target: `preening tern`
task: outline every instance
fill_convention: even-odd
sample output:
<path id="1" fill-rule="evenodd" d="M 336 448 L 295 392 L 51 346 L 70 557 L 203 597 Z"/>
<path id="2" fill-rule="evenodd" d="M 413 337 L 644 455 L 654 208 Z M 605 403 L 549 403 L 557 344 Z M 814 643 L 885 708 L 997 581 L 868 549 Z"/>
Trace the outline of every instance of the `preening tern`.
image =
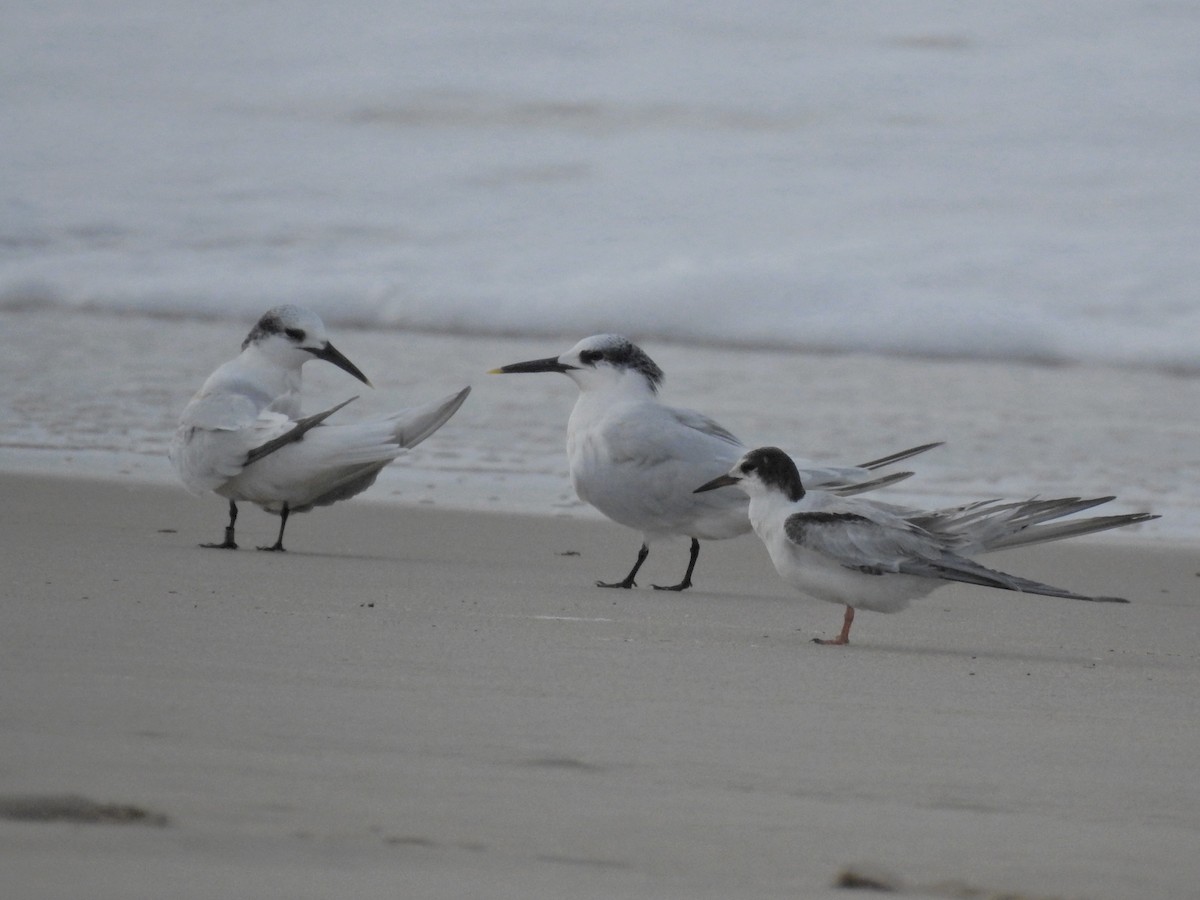
<path id="1" fill-rule="evenodd" d="M 328 361 L 369 386 L 368 378 L 330 343 L 323 323 L 314 312 L 286 304 L 266 311 L 247 335 L 240 355 L 217 368 L 185 408 L 168 454 L 184 484 L 195 493 L 213 491 L 229 500 L 229 522 L 222 542 L 203 546 L 234 550 L 238 500 L 252 502 L 282 518 L 276 544 L 258 549 L 283 551 L 283 534 L 289 515 L 350 498 L 372 485 L 381 469 L 406 449 L 418 444 L 445 423 L 464 402 L 470 387 L 437 401 L 347 425 L 328 424 L 325 420 L 355 398 L 313 415 L 301 418 L 301 368 L 313 358 Z"/>

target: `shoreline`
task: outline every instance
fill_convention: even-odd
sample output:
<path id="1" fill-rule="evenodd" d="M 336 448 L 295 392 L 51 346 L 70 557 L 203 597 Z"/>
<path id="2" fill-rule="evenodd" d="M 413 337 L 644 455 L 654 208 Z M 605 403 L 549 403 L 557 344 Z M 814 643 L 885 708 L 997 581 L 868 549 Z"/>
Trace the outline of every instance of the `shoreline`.
<path id="1" fill-rule="evenodd" d="M 692 591 L 669 595 L 644 586 L 676 576 L 687 558 L 685 543 L 653 548 L 638 591 L 599 591 L 591 582 L 628 569 L 638 539 L 620 526 L 575 518 L 502 515 L 353 501 L 294 518 L 287 554 L 199 550 L 222 527 L 220 498 L 195 499 L 179 488 L 0 474 L 9 509 L 1 525 L 9 559 L 0 625 L 6 681 L 0 798 L 74 795 L 166 817 L 166 826 L 0 820 L 8 883 L 23 896 L 156 897 L 168 883 L 173 897 L 315 897 L 844 897 L 832 884 L 842 868 L 881 869 L 911 885 L 959 884 L 1028 897 L 1187 897 L 1194 889 L 1190 861 L 1200 827 L 1200 787 L 1194 777 L 1200 661 L 1195 639 L 1199 565 L 1192 548 L 1082 539 L 991 556 L 1005 569 L 1077 590 L 1123 594 L 1131 605 L 1090 604 L 952 586 L 894 616 L 862 614 L 849 648 L 820 648 L 809 639 L 837 632 L 839 608 L 792 596 L 752 537 L 704 545 Z M 271 540 L 278 520 L 250 507 L 238 523 L 243 546 Z"/>
<path id="2" fill-rule="evenodd" d="M 932 508 L 996 497 L 1118 495 L 1106 511 L 1162 514 L 1137 532 L 1137 540 L 1188 541 L 1200 537 L 1200 428 L 1195 419 L 1194 384 L 1168 375 L 1084 366 L 1060 368 L 845 355 L 831 356 L 712 349 L 646 342 L 646 348 L 667 373 L 663 402 L 704 412 L 753 446 L 775 445 L 818 462 L 853 463 L 937 439 L 945 445 L 912 461 L 915 476 L 889 489 L 885 496 L 899 503 Z M 239 331 L 228 321 L 178 323 L 144 318 L 0 311 L 0 328 L 12 336 L 10 352 L 0 359 L 0 472 L 48 471 L 177 485 L 165 453 L 180 411 L 209 372 L 237 349 Z M 377 384 L 345 412 L 347 421 L 408 406 L 472 385 L 472 395 L 456 416 L 428 440 L 384 469 L 366 501 L 600 519 L 578 501 L 571 488 L 562 445 L 577 389 L 561 376 L 489 376 L 487 369 L 514 360 L 546 356 L 570 345 L 546 340 L 386 333 L 350 329 L 338 333 L 339 345 Z M 326 408 L 349 397 L 348 377 L 329 366 L 306 366 L 306 409 Z M 748 403 L 746 386 L 779 385 L 781 389 Z"/>

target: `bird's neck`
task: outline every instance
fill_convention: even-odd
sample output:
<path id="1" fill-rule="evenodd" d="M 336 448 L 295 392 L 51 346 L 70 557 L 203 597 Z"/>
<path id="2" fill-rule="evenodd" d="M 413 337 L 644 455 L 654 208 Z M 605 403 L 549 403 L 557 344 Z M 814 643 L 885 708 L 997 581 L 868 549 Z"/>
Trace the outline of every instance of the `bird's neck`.
<path id="1" fill-rule="evenodd" d="M 593 385 L 581 390 L 571 414 L 569 426 L 573 429 L 596 427 L 599 423 L 624 418 L 631 413 L 631 408 L 647 404 L 658 404 L 654 392 L 632 380 L 624 380 L 597 385 Z M 645 382 L 639 376 L 637 381 Z"/>
<path id="2" fill-rule="evenodd" d="M 252 382 L 261 388 L 263 393 L 275 399 L 270 404 L 272 409 L 290 414 L 299 410 L 299 402 L 302 386 L 301 366 L 290 366 L 281 364 L 278 360 L 264 353 L 253 345 L 246 348 L 234 362 L 237 375 L 244 380 Z"/>
<path id="3" fill-rule="evenodd" d="M 622 372 L 619 377 L 580 386 L 579 402 L 611 405 L 621 403 L 657 402 L 657 394 L 651 383 L 640 372 L 632 371 Z"/>
<path id="4" fill-rule="evenodd" d="M 750 499 L 748 513 L 751 524 L 757 534 L 764 539 L 777 527 L 781 527 L 787 516 L 796 511 L 796 504 L 781 492 L 773 490 L 755 493 Z"/>

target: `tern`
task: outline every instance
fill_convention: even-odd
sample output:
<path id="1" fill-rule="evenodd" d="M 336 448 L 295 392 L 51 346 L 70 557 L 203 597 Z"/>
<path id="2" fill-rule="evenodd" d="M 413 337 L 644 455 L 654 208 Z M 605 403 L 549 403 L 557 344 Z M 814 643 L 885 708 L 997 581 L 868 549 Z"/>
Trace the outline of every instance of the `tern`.
<path id="1" fill-rule="evenodd" d="M 604 334 L 586 338 L 560 356 L 515 363 L 491 370 L 489 374 L 556 372 L 568 375 L 580 390 L 567 427 L 567 450 L 571 480 L 578 497 L 617 523 L 641 532 L 643 540 L 633 567 L 623 580 L 612 582 L 596 581 L 598 587 L 630 589 L 654 541 L 679 536 L 690 537 L 690 557 L 682 581 L 671 586 L 654 585 L 655 589 L 681 591 L 690 587 L 701 541 L 734 538 L 752 529 L 747 515 L 748 500 L 730 491 L 704 498 L 693 495 L 694 485 L 725 471 L 747 449 L 732 433 L 699 412 L 663 405 L 657 395 L 665 374 L 642 349 L 621 335 Z M 933 442 L 860 465 L 806 468 L 806 479 L 827 489 L 856 493 L 890 484 L 912 475 L 906 472 L 877 476 L 875 470 L 938 446 Z"/>
<path id="2" fill-rule="evenodd" d="M 347 425 L 326 424 L 326 420 L 356 397 L 314 415 L 301 417 L 301 368 L 310 359 L 326 360 L 370 387 L 367 377 L 331 344 L 321 320 L 314 312 L 286 304 L 265 312 L 245 338 L 240 355 L 218 367 L 184 409 L 168 454 L 186 488 L 197 494 L 212 491 L 229 500 L 229 520 L 222 542 L 201 546 L 236 550 L 235 529 L 239 501 L 251 502 L 282 518 L 276 543 L 259 550 L 283 551 L 283 535 L 289 515 L 353 497 L 373 484 L 381 469 L 408 448 L 416 446 L 446 422 L 462 404 L 471 388 L 423 405 Z"/>
<path id="3" fill-rule="evenodd" d="M 843 626 L 837 638 L 813 642 L 832 645 L 847 645 L 856 608 L 886 613 L 896 612 L 951 581 L 1014 591 L 1093 602 L 1126 603 L 1122 598 L 1080 594 L 985 567 L 967 557 L 972 554 L 1057 540 L 1145 522 L 1159 516 L 1137 513 L 1059 521 L 1062 517 L 1100 505 L 1114 497 L 1016 501 L 985 500 L 950 509 L 924 511 L 818 490 L 806 490 L 796 464 L 780 448 L 768 447 L 748 451 L 725 473 L 696 488 L 698 494 L 733 485 L 749 496 L 749 519 L 785 583 L 815 598 L 845 606 Z"/>

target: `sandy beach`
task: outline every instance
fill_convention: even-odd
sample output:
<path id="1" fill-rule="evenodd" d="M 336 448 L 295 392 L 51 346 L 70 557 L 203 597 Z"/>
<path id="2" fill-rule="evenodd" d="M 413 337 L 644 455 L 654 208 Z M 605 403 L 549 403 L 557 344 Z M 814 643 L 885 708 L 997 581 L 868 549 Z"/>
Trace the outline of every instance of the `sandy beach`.
<path id="1" fill-rule="evenodd" d="M 1200 5 L 1143 0 L 1061 4 L 520 3 L 508 4 L 226 4 L 213 16 L 194 3 L 69 0 L 7 7 L 0 42 L 6 156 L 0 196 L 0 900 L 328 900 L 830 900 L 852 896 L 838 881 L 951 900 L 1196 900 L 1200 895 L 1200 326 L 1200 169 L 1195 84 Z M 666 371 L 662 401 L 709 415 L 750 447 L 773 445 L 818 464 L 851 464 L 939 441 L 883 499 L 931 509 L 985 499 L 1117 496 L 1098 512 L 1160 515 L 1139 527 L 983 560 L 1074 591 L 1129 597 L 1116 606 L 949 586 L 899 616 L 859 614 L 847 649 L 812 644 L 839 631 L 842 609 L 793 595 L 753 536 L 704 547 L 690 592 L 652 591 L 682 577 L 688 545 L 654 548 L 635 592 L 596 589 L 630 570 L 639 540 L 575 496 L 563 446 L 576 388 L 562 375 L 488 377 L 496 366 L 563 353 L 589 334 L 624 333 Z M 203 550 L 227 521 L 223 500 L 186 494 L 166 456 L 181 410 L 270 306 L 308 305 L 374 388 L 323 362 L 304 366 L 305 413 L 353 400 L 334 422 L 349 423 L 473 389 L 446 427 L 387 467 L 367 495 L 290 521 L 285 555 L 253 550 L 274 540 L 279 521 L 247 505 L 238 522 L 239 552 Z"/>
<path id="2" fill-rule="evenodd" d="M 1127 595 L 1130 606 L 1094 605 L 951 586 L 899 616 L 860 615 L 850 648 L 817 647 L 809 639 L 837 631 L 839 609 L 789 595 L 753 538 L 705 546 L 692 592 L 600 591 L 591 582 L 625 572 L 637 543 L 632 533 L 602 522 L 388 506 L 359 500 L 293 520 L 287 555 L 248 549 L 273 538 L 276 520 L 248 507 L 239 523 L 240 552 L 203 551 L 196 544 L 219 537 L 223 504 L 166 487 L 4 474 L 5 601 L 0 606 L 3 671 L 0 854 L 6 891 L 15 897 L 793 898 L 853 896 L 832 886 L 846 868 L 902 883 L 908 896 L 1194 898 L 1200 833 L 1200 653 L 1195 644 L 1200 567 L 1193 549 L 1100 537 L 990 557 L 1005 568 L 1077 590 Z M 678 575 L 684 544 L 652 554 L 642 585 Z"/>

